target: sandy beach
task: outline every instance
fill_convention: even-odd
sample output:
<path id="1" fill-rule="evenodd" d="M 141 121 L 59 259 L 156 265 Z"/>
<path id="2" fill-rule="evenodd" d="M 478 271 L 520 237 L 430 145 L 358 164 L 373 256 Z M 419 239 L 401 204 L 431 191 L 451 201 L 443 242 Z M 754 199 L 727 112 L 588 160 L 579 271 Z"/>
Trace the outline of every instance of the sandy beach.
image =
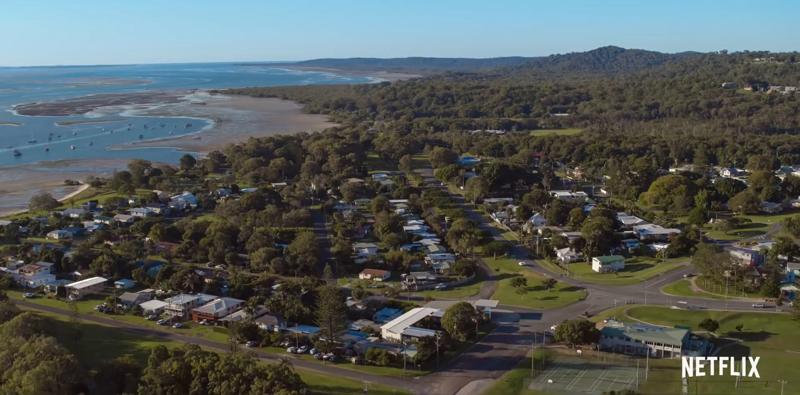
<path id="1" fill-rule="evenodd" d="M 193 152 L 205 153 L 222 148 L 228 144 L 244 141 L 251 137 L 261 137 L 279 134 L 291 134 L 301 132 L 317 132 L 337 125 L 329 121 L 325 115 L 306 114 L 302 112 L 302 105 L 289 101 L 271 98 L 255 98 L 247 96 L 212 95 L 206 92 L 197 92 L 187 96 L 182 102 L 164 104 L 150 109 L 136 110 L 133 114 L 151 116 L 184 116 L 209 119 L 213 122 L 213 126 L 200 133 L 156 140 L 131 143 L 114 147 L 120 149 L 135 147 L 170 147 Z"/>
<path id="2" fill-rule="evenodd" d="M 205 153 L 222 148 L 228 144 L 243 141 L 251 137 L 261 137 L 270 135 L 320 131 L 337 125 L 324 116 L 303 113 L 301 105 L 294 102 L 277 99 L 240 96 L 212 95 L 202 91 L 182 95 L 179 101 L 174 95 L 160 96 L 169 98 L 167 103 L 154 103 L 140 94 L 130 100 L 115 95 L 112 106 L 89 106 L 76 100 L 64 105 L 52 105 L 28 108 L 38 111 L 44 108 L 61 113 L 76 110 L 103 117 L 122 111 L 130 115 L 165 116 L 180 116 L 201 118 L 213 121 L 211 127 L 199 133 L 160 140 L 138 142 L 112 147 L 118 149 L 149 147 L 171 147 L 190 152 Z M 79 186 L 65 186 L 64 179 L 83 181 L 90 176 L 109 176 L 116 170 L 126 169 L 128 160 L 91 160 L 63 161 L 10 167 L 0 167 L 0 216 L 12 214 L 25 210 L 31 197 L 40 191 L 49 192 L 59 200 L 78 190 Z M 97 103 L 96 97 L 89 101 Z"/>
<path id="3" fill-rule="evenodd" d="M 68 179 L 83 181 L 90 175 L 103 176 L 108 176 L 115 170 L 120 170 L 126 168 L 126 161 L 118 160 L 83 160 L 81 161 L 63 161 L 29 165 L 0 168 L 0 216 L 13 214 L 27 209 L 28 203 L 32 196 L 41 192 L 49 192 L 59 200 L 68 199 L 73 193 L 81 191 L 86 185 L 67 186 L 63 182 Z"/>

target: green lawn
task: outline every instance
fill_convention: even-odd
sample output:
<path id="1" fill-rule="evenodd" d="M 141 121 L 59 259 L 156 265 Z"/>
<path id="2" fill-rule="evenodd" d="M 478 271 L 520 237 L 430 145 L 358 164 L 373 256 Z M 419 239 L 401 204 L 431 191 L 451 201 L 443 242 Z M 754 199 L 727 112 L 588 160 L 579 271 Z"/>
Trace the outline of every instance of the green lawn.
<path id="1" fill-rule="evenodd" d="M 716 393 L 756 394 L 779 393 L 780 385 L 776 380 L 796 378 L 798 364 L 800 360 L 800 324 L 789 315 L 770 313 L 747 313 L 675 310 L 661 307 L 639 306 L 627 309 L 627 316 L 651 323 L 668 326 L 682 325 L 697 331 L 699 322 L 705 318 L 712 318 L 720 322 L 720 328 L 716 331 L 719 336 L 736 340 L 733 345 L 722 350 L 720 355 L 731 355 L 736 356 L 749 355 L 761 357 L 759 368 L 761 380 L 746 379 L 740 382 L 738 391 L 734 391 L 735 378 L 731 377 L 697 378 L 690 381 L 691 393 L 706 394 Z M 651 369 L 649 379 L 641 389 L 644 394 L 653 394 L 680 393 L 680 360 L 651 360 Z M 786 394 L 800 394 L 800 387 L 788 385 Z M 739 325 L 744 326 L 740 332 L 735 328 Z"/>
<path id="2" fill-rule="evenodd" d="M 124 355 L 130 355 L 142 364 L 146 362 L 152 348 L 159 345 L 170 347 L 181 346 L 179 342 L 142 335 L 136 335 L 97 324 L 71 320 L 66 316 L 36 311 L 37 313 L 54 319 L 53 334 L 58 338 L 60 343 L 66 347 L 77 356 L 80 361 L 87 366 L 95 367 L 102 363 Z M 359 381 L 336 376 L 324 375 L 308 370 L 297 368 L 296 370 L 306 384 L 311 388 L 312 394 L 337 394 L 348 395 L 362 394 L 365 384 Z M 383 395 L 400 394 L 408 394 L 403 390 L 370 383 L 366 385 L 370 393 Z"/>
<path id="3" fill-rule="evenodd" d="M 791 210 L 784 213 L 772 215 L 747 215 L 737 216 L 739 218 L 747 219 L 751 221 L 743 224 L 735 229 L 729 231 L 717 230 L 713 229 L 710 225 L 706 225 L 705 228 L 708 236 L 718 240 L 739 240 L 753 237 L 765 234 L 771 225 L 783 222 L 786 218 L 800 214 L 799 210 Z"/>
<path id="4" fill-rule="evenodd" d="M 479 293 L 482 285 L 482 280 L 477 280 L 476 282 L 451 289 L 441 290 L 430 290 L 411 293 L 414 295 L 418 295 L 424 297 L 429 297 L 433 299 L 462 299 L 473 296 Z"/>
<path id="5" fill-rule="evenodd" d="M 538 309 L 550 309 L 560 307 L 580 301 L 586 297 L 586 291 L 560 282 L 551 290 L 546 290 L 542 284 L 545 278 L 522 267 L 518 266 L 515 260 L 507 258 L 486 258 L 485 260 L 492 269 L 498 281 L 498 286 L 491 298 L 500 300 L 500 304 Z M 528 285 L 524 293 L 520 293 L 511 284 L 513 278 L 523 276 L 527 279 Z"/>
<path id="6" fill-rule="evenodd" d="M 625 269 L 616 273 L 599 273 L 592 271 L 590 264 L 582 262 L 569 264 L 565 266 L 570 273 L 570 277 L 584 281 L 598 284 L 613 285 L 627 285 L 639 283 L 680 267 L 688 258 L 675 258 L 660 260 L 648 257 L 634 257 L 626 260 L 626 265 Z"/>
<path id="7" fill-rule="evenodd" d="M 686 279 L 682 279 L 662 287 L 663 292 L 671 295 L 678 296 L 701 297 L 715 299 L 726 299 L 726 295 L 722 294 L 716 293 L 703 288 L 703 281 L 699 277 L 697 283 L 699 289 L 697 292 L 691 288 L 690 281 Z M 727 299 L 733 299 L 744 296 L 747 297 L 760 298 L 760 296 L 756 294 L 746 294 L 735 293 L 733 289 L 731 289 L 730 294 Z"/>

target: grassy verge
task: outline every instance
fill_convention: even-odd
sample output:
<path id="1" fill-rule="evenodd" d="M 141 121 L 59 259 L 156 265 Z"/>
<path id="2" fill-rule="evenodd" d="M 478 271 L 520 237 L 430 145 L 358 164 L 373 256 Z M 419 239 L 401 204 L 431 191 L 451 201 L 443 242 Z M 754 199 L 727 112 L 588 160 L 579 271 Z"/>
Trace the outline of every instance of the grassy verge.
<path id="1" fill-rule="evenodd" d="M 597 273 L 592 270 L 590 264 L 582 262 L 580 263 L 574 263 L 566 265 L 570 277 L 583 281 L 597 284 L 612 285 L 627 285 L 639 283 L 650 279 L 681 267 L 688 258 L 675 258 L 660 260 L 648 257 L 635 257 L 626 260 L 626 265 L 625 269 L 616 273 Z M 563 272 L 563 270 L 556 272 Z"/>
<path id="2" fill-rule="evenodd" d="M 550 135 L 563 136 L 567 136 L 576 135 L 582 133 L 583 129 L 581 128 L 565 128 L 563 129 L 540 129 L 531 131 L 530 134 L 536 136 L 545 136 Z"/>
<path id="3" fill-rule="evenodd" d="M 542 285 L 546 278 L 517 265 L 517 262 L 509 258 L 485 258 L 486 262 L 492 269 L 498 281 L 498 286 L 492 298 L 500 300 L 500 304 L 538 309 L 550 309 L 560 307 L 580 301 L 586 297 L 586 291 L 561 282 L 557 283 L 554 288 L 548 290 Z M 512 286 L 513 278 L 521 276 L 527 280 L 527 287 L 522 288 L 525 292 L 521 292 Z"/>
<path id="4" fill-rule="evenodd" d="M 513 394 L 522 395 L 531 395 L 540 394 L 540 392 L 531 390 L 526 387 L 527 379 L 531 378 L 531 355 L 525 358 L 514 368 L 505 373 L 504 375 L 497 379 L 493 386 L 484 391 L 482 395 L 509 395 Z M 539 349 L 533 353 L 535 360 L 534 364 L 540 366 L 547 355 L 548 351 Z"/>

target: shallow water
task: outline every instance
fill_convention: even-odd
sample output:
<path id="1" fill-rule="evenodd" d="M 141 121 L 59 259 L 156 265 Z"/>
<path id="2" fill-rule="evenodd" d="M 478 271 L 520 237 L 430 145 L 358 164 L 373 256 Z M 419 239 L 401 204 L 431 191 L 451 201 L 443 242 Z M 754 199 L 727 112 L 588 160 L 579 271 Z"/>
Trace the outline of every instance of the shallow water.
<path id="1" fill-rule="evenodd" d="M 0 68 L 0 166 L 10 166 L 48 161 L 76 159 L 128 159 L 139 158 L 155 161 L 176 162 L 183 152 L 167 148 L 110 149 L 110 147 L 137 141 L 166 138 L 198 132 L 210 125 L 208 121 L 181 117 L 139 117 L 125 112 L 117 114 L 104 114 L 101 118 L 108 122 L 80 123 L 86 121 L 98 121 L 97 114 L 61 117 L 16 115 L 11 109 L 16 104 L 51 101 L 88 95 L 151 91 L 163 91 L 261 86 L 355 83 L 371 82 L 368 77 L 352 77 L 320 72 L 285 70 L 281 68 L 225 63 L 207 64 L 138 65 L 124 66 Z M 58 125 L 66 121 L 73 124 Z"/>

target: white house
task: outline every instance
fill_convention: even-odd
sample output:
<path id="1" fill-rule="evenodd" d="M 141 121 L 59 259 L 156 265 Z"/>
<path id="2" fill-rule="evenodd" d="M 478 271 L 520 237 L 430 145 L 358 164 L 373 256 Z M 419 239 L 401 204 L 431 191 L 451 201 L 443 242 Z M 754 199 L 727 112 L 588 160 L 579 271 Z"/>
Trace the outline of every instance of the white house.
<path id="1" fill-rule="evenodd" d="M 108 279 L 101 277 L 93 277 L 86 279 L 68 284 L 64 287 L 67 289 L 68 298 L 72 300 L 77 300 L 89 294 L 97 293 L 103 289 L 108 280 Z"/>
<path id="2" fill-rule="evenodd" d="M 55 240 L 71 240 L 73 236 L 74 235 L 70 232 L 62 229 L 57 229 L 59 230 L 54 230 L 47 233 L 46 236 L 48 239 Z"/>
<path id="3" fill-rule="evenodd" d="M 391 276 L 391 271 L 385 270 L 368 268 L 363 270 L 359 274 L 359 279 L 365 280 L 382 281 L 388 280 Z"/>
<path id="4" fill-rule="evenodd" d="M 581 253 L 569 247 L 560 249 L 556 249 L 556 256 L 559 262 L 564 263 L 570 263 L 580 261 L 583 257 Z"/>
<path id="5" fill-rule="evenodd" d="M 599 273 L 604 273 L 615 272 L 624 269 L 625 265 L 623 256 L 615 255 L 609 256 L 600 256 L 592 258 L 592 270 Z"/>
<path id="6" fill-rule="evenodd" d="M 208 321 L 215 321 L 224 317 L 240 309 L 244 305 L 244 301 L 242 300 L 229 297 L 221 297 L 199 307 L 193 309 L 191 313 L 193 321 L 198 322 L 205 320 Z"/>
<path id="7" fill-rule="evenodd" d="M 578 191 L 574 192 L 565 190 L 554 190 L 550 192 L 551 196 L 557 199 L 565 201 L 577 203 L 586 201 L 589 195 L 582 191 Z"/>

